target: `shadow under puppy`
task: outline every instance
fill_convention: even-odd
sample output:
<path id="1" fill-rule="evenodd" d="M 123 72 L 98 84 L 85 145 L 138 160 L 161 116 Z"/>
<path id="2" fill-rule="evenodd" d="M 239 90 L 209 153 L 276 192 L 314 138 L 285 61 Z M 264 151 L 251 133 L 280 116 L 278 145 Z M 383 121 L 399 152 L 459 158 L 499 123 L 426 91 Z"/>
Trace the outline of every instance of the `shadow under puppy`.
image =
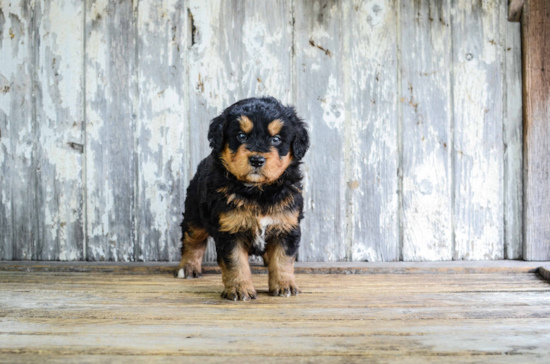
<path id="1" fill-rule="evenodd" d="M 257 298 L 248 261 L 250 254 L 262 255 L 269 272 L 269 294 L 275 296 L 297 295 L 300 291 L 295 282 L 294 263 L 301 236 L 300 228 L 303 206 L 300 163 L 310 145 L 305 123 L 297 116 L 294 107 L 284 106 L 272 97 L 244 99 L 225 109 L 221 115 L 211 121 L 208 136 L 212 153 L 199 164 L 197 171 L 188 188 L 182 227 L 183 234 L 182 258 L 176 274 L 179 278 L 201 278 L 201 264 L 206 247 L 208 236 L 214 237 L 218 263 L 222 270 L 222 277 L 225 288 L 221 297 L 232 300 L 248 300 Z"/>

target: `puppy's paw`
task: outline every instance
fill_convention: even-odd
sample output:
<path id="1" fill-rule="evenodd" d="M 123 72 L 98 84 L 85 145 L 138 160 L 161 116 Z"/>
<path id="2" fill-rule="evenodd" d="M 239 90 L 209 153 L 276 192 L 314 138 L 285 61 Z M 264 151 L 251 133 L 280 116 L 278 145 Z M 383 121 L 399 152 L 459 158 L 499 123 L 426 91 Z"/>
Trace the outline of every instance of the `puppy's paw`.
<path id="1" fill-rule="evenodd" d="M 201 267 L 192 266 L 188 264 L 182 268 L 178 268 L 173 275 L 177 278 L 184 279 L 201 278 L 202 276 L 201 271 Z"/>
<path id="2" fill-rule="evenodd" d="M 269 293 L 272 296 L 277 296 L 288 297 L 291 295 L 297 295 L 301 293 L 301 291 L 298 287 L 295 282 L 291 281 L 287 281 L 289 282 L 279 282 L 276 284 L 272 286 L 270 286 Z"/>
<path id="3" fill-rule="evenodd" d="M 240 300 L 245 301 L 249 301 L 257 298 L 257 294 L 252 284 L 253 283 L 244 283 L 240 284 L 235 284 L 234 286 L 225 288 L 220 297 L 230 300 L 235 301 Z"/>

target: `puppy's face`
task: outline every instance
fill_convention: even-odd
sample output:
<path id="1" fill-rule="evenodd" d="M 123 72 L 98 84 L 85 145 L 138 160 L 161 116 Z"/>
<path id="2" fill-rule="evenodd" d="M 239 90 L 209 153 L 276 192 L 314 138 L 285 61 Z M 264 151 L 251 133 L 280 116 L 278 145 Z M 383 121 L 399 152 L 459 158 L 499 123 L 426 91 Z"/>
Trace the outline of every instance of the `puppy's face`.
<path id="1" fill-rule="evenodd" d="M 213 120 L 209 134 L 209 139 L 215 150 L 219 152 L 219 157 L 226 169 L 238 179 L 245 182 L 260 184 L 274 182 L 279 178 L 293 161 L 302 158 L 308 146 L 308 137 L 302 121 L 297 117 L 293 108 L 282 106 L 277 100 L 270 98 L 258 99 L 254 98 L 241 101 L 231 106 L 219 117 Z M 214 140 L 212 138 L 221 138 L 221 142 Z M 211 135 L 213 131 L 217 131 L 216 135 Z"/>

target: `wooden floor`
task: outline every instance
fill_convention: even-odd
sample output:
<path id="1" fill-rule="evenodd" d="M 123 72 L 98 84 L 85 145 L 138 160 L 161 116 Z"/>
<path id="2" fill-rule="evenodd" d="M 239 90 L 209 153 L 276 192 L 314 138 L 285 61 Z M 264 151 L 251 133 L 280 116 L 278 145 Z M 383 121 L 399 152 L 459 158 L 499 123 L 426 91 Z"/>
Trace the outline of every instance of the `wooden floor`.
<path id="1" fill-rule="evenodd" d="M 360 275 L 326 274 L 299 274 L 296 279 L 304 293 L 297 297 L 284 298 L 267 296 L 267 275 L 257 274 L 252 277 L 260 296 L 252 302 L 231 302 L 220 299 L 221 275 L 212 274 L 198 280 L 178 280 L 167 274 L 122 274 L 83 272 L 0 271 L 0 363 L 100 362 L 146 363 L 197 362 L 206 363 L 247 362 L 270 363 L 278 362 L 339 363 L 444 363 L 453 362 L 478 363 L 550 363 L 550 284 L 535 273 L 377 274 Z"/>

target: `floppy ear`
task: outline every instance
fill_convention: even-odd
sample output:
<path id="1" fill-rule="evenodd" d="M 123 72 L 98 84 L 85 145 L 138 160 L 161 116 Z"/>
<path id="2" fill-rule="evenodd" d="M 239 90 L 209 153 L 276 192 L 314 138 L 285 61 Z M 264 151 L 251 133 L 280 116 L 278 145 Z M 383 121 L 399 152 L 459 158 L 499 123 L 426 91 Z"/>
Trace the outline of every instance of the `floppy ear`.
<path id="1" fill-rule="evenodd" d="M 290 113 L 290 118 L 294 126 L 295 130 L 295 135 L 294 139 L 292 143 L 293 154 L 296 159 L 302 159 L 305 155 L 310 146 L 309 140 L 309 136 L 306 128 L 306 124 L 298 117 L 294 108 L 289 106 L 287 109 Z"/>
<path id="2" fill-rule="evenodd" d="M 222 113 L 221 115 L 213 119 L 210 124 L 208 134 L 208 138 L 210 147 L 216 152 L 221 152 L 223 145 L 225 121 L 226 121 L 225 115 Z"/>

